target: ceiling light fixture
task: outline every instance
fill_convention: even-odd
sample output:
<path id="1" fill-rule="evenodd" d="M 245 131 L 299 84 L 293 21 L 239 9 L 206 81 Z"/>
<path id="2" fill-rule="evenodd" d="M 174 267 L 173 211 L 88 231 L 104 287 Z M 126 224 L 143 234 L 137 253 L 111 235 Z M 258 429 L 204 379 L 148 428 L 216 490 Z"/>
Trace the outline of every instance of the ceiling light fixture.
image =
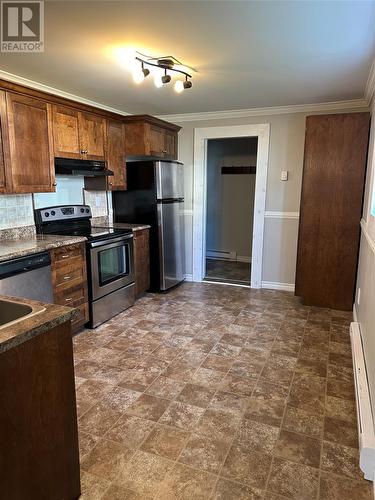
<path id="1" fill-rule="evenodd" d="M 181 64 L 182 63 L 172 56 L 154 58 L 138 53 L 139 55 L 134 58 L 141 64 L 141 68 L 133 73 L 133 78 L 136 83 L 140 83 L 142 81 L 150 74 L 150 70 L 145 65 L 165 71 L 162 77 L 159 72 L 155 75 L 154 80 L 155 86 L 159 88 L 171 82 L 173 74 L 185 75 L 185 81 L 179 80 L 175 82 L 174 88 L 177 93 L 181 93 L 184 89 L 188 89 L 192 87 L 192 80 L 191 82 L 192 75 L 181 69 L 175 67 L 175 62 L 180 66 L 190 67 Z M 193 71 L 197 71 L 193 68 L 189 68 Z"/>

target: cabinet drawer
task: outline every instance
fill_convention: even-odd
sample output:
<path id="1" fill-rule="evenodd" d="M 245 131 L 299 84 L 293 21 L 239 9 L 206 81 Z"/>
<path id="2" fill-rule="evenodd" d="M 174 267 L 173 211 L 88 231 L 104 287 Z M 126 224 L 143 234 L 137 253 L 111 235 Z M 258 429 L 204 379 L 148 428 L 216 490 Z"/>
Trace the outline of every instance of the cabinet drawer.
<path id="1" fill-rule="evenodd" d="M 84 272 L 84 268 L 81 266 L 69 266 L 71 265 L 58 269 L 53 272 L 54 276 L 54 283 L 57 290 L 63 288 L 69 288 L 75 285 L 75 284 L 82 283 L 87 280 Z"/>
<path id="2" fill-rule="evenodd" d="M 63 262 L 65 263 L 71 259 L 77 257 L 84 258 L 84 246 L 83 242 L 78 244 L 70 245 L 53 249 L 51 252 L 52 259 L 54 263 L 59 264 Z"/>
<path id="3" fill-rule="evenodd" d="M 65 305 L 73 307 L 76 307 L 87 301 L 86 287 L 82 286 L 67 289 L 55 294 L 54 300 L 56 304 Z"/>

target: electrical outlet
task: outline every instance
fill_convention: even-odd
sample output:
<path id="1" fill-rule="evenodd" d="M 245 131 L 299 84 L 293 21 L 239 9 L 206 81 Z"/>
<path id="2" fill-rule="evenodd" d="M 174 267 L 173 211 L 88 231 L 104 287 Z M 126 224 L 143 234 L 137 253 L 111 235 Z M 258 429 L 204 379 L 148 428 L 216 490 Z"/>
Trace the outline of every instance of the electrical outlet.
<path id="1" fill-rule="evenodd" d="M 287 181 L 288 179 L 288 171 L 284 170 L 282 171 L 281 172 L 281 181 Z"/>
<path id="2" fill-rule="evenodd" d="M 358 287 L 357 296 L 357 304 L 360 305 L 361 291 L 360 287 L 359 289 Z"/>

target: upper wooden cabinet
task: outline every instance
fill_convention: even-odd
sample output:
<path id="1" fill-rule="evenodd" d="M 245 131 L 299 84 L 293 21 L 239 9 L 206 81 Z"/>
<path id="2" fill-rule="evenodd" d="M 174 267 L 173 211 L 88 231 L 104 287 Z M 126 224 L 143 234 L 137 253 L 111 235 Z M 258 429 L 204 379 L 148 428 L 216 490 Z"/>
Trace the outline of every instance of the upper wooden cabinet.
<path id="1" fill-rule="evenodd" d="M 104 118 L 90 113 L 83 112 L 63 106 L 53 105 L 53 122 L 55 153 L 55 157 L 87 159 L 94 160 L 104 160 L 106 157 L 106 122 Z"/>
<path id="2" fill-rule="evenodd" d="M 125 145 L 124 126 L 120 121 L 110 120 L 107 123 L 107 160 L 108 168 L 114 172 L 114 176 L 108 177 L 108 189 L 115 190 L 126 190 L 126 175 L 125 152 Z"/>
<path id="3" fill-rule="evenodd" d="M 177 159 L 178 132 L 181 127 L 147 115 L 140 115 L 138 116 L 132 116 L 124 118 L 125 124 L 125 134 L 126 156 L 153 156 L 168 159 Z"/>
<path id="4" fill-rule="evenodd" d="M 45 101 L 11 93 L 6 93 L 7 121 L 7 131 L 8 139 L 7 143 L 9 159 L 6 168 L 9 174 L 11 185 L 6 189 L 14 193 L 47 192 L 55 191 L 52 126 L 52 114 L 51 105 Z"/>

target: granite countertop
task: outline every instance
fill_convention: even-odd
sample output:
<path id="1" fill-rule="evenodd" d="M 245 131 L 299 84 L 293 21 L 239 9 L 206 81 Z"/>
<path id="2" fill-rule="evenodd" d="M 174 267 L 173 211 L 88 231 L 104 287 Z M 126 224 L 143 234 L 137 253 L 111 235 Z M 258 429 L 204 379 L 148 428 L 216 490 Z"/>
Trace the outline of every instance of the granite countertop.
<path id="1" fill-rule="evenodd" d="M 32 300 L 27 299 L 0 295 L 0 300 L 11 300 L 23 304 L 30 305 L 36 310 L 41 311 L 33 316 L 27 317 L 11 324 L 0 328 L 0 353 L 4 352 L 34 337 L 47 332 L 51 329 L 75 317 L 77 313 L 76 309 L 64 306 L 52 304 L 48 304 Z"/>
<path id="2" fill-rule="evenodd" d="M 119 223 L 116 223 L 114 222 L 112 223 L 108 223 L 108 227 L 119 228 L 131 229 L 134 231 L 132 232 L 139 231 L 144 229 L 148 229 L 152 226 L 143 224 Z"/>
<path id="3" fill-rule="evenodd" d="M 49 235 L 35 235 L 35 236 L 13 239 L 4 239 L 0 241 L 0 262 L 10 259 L 24 256 L 48 250 L 54 248 L 87 241 L 85 237 L 73 236 Z"/>

